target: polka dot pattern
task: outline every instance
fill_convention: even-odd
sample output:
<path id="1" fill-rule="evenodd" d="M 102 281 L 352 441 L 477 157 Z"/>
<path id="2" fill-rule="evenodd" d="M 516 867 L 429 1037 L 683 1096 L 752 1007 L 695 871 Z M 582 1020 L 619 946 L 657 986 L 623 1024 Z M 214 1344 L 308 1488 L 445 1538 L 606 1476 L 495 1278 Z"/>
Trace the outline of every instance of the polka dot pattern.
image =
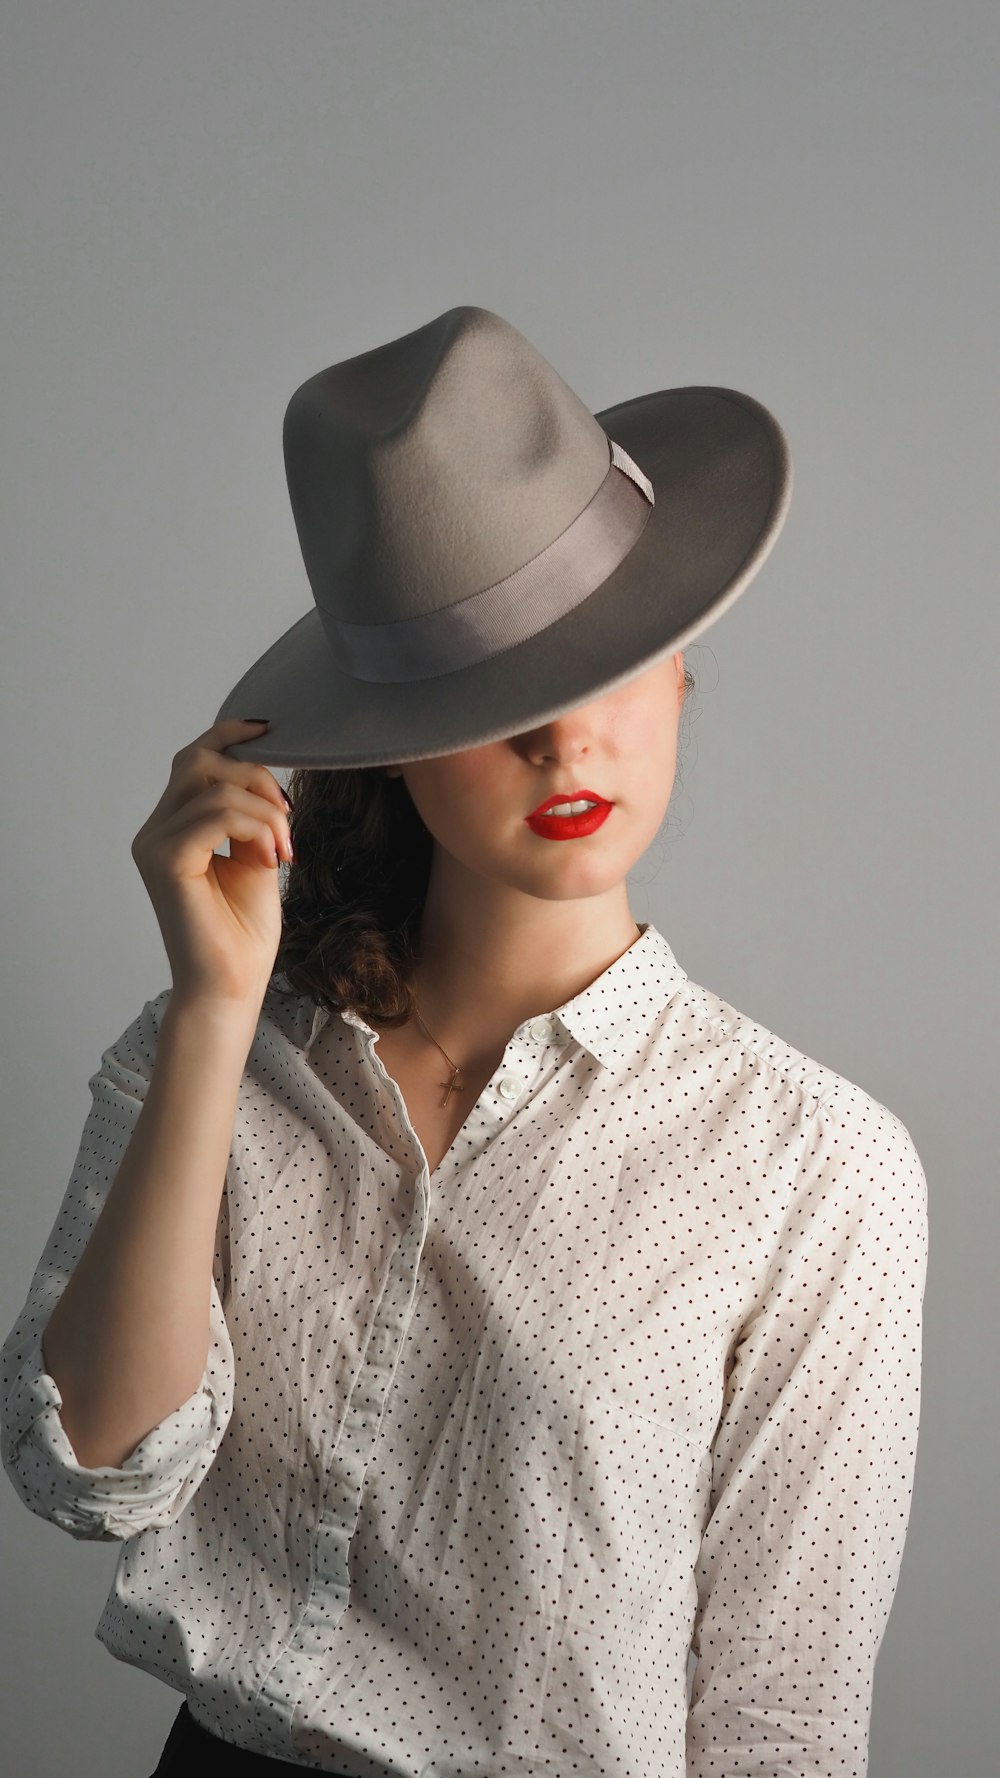
<path id="1" fill-rule="evenodd" d="M 59 1421 L 60 1392 L 44 1368 L 40 1333 L 86 1243 L 141 1107 L 170 990 L 160 993 L 103 1055 L 72 1176 L 19 1317 L 3 1346 L 3 1465 L 24 1503 L 74 1537 L 121 1541 L 115 1578 L 95 1634 L 109 1651 L 185 1693 L 197 1722 L 234 1745 L 327 1773 L 492 1778 L 553 1768 L 581 1778 L 863 1778 L 875 1660 L 896 1588 L 910 1506 L 919 1414 L 921 1317 L 927 1255 L 927 1182 L 907 1128 L 868 1094 L 689 980 L 662 934 L 648 922 L 632 945 L 580 995 L 515 1030 L 499 1067 L 433 1175 L 370 1025 L 350 1013 L 332 1017 L 273 978 L 242 1079 L 217 1234 L 208 1363 L 198 1391 L 144 1438 L 119 1468 L 82 1469 Z"/>

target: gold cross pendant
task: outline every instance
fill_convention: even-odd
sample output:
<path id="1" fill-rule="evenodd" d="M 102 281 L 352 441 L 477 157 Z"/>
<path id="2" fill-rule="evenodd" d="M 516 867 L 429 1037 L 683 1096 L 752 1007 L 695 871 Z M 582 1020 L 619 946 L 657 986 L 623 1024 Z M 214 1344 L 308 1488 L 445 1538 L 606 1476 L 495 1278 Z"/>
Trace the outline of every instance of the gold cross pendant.
<path id="1" fill-rule="evenodd" d="M 447 1084 L 447 1088 L 444 1099 L 442 1102 L 442 1107 L 446 1107 L 452 1092 L 456 1087 L 459 1070 L 455 1067 L 450 1083 L 439 1083 L 443 1086 Z"/>

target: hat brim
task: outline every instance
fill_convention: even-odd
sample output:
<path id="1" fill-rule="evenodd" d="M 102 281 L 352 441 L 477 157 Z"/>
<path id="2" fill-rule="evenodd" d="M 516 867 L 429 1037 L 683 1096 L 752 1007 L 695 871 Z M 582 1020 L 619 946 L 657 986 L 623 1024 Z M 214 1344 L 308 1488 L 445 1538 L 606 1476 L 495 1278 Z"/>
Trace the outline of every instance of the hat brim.
<path id="1" fill-rule="evenodd" d="M 355 679 L 337 664 L 315 605 L 283 634 L 247 671 L 222 703 L 215 721 L 261 712 L 271 724 L 262 736 L 230 746 L 228 755 L 269 765 L 327 768 L 389 764 L 450 753 L 521 733 L 608 692 L 704 634 L 749 585 L 768 555 L 783 525 L 791 494 L 793 469 L 785 434 L 768 410 L 746 394 L 723 388 L 692 386 L 644 394 L 595 415 L 609 437 L 622 445 L 653 484 L 656 502 L 637 542 L 611 575 L 575 608 L 524 641 L 485 661 L 421 681 L 374 683 Z"/>

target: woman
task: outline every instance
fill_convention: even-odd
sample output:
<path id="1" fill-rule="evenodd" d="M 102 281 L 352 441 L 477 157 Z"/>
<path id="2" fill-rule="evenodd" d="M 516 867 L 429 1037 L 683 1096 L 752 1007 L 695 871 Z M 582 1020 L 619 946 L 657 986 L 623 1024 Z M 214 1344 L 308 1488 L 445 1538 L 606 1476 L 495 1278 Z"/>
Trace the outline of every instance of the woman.
<path id="1" fill-rule="evenodd" d="M 659 930 L 631 916 L 626 878 L 664 820 L 687 685 L 683 650 L 751 581 L 784 521 L 791 473 L 781 428 L 752 398 L 719 389 L 662 390 L 594 417 L 523 337 L 490 311 L 464 307 L 302 384 L 285 415 L 285 465 L 315 606 L 246 673 L 208 730 L 176 755 L 166 792 L 132 846 L 164 936 L 173 981 L 103 1055 L 72 1181 L 4 1354 L 3 1462 L 25 1503 L 75 1536 L 122 1541 L 116 1579 L 96 1633 L 107 1648 L 185 1694 L 156 1773 L 180 1774 L 202 1756 L 220 1773 L 507 1774 L 556 1767 L 592 1776 L 865 1773 L 874 1663 L 897 1584 L 916 1455 L 927 1183 L 908 1130 L 885 1106 L 689 979 Z M 291 824 L 269 763 L 293 765 Z M 241 708 L 267 696 L 269 720 L 238 719 Z"/>

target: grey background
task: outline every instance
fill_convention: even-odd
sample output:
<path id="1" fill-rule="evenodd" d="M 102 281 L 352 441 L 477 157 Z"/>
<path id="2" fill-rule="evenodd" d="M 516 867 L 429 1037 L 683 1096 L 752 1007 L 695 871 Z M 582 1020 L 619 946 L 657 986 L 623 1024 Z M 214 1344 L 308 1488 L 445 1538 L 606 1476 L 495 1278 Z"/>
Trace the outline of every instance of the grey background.
<path id="1" fill-rule="evenodd" d="M 286 399 L 304 377 L 467 301 L 495 309 L 529 336 L 594 410 L 651 389 L 700 381 L 743 387 L 770 405 L 788 430 L 797 478 L 787 527 L 757 582 L 686 656 L 699 682 L 666 827 L 633 874 L 632 912 L 659 924 L 690 975 L 884 1101 L 909 1127 L 929 1177 L 931 1230 L 922 1414 L 914 1501 L 900 1584 L 875 1674 L 871 1778 L 986 1778 L 997 1770 L 994 1300 L 996 881 L 998 122 L 1000 11 L 993 3 L 543 3 L 33 2 L 3 8 L 0 170 L 2 183 L 3 815 L 4 1228 L 0 1322 L 13 1324 L 68 1180 L 101 1050 L 170 979 L 158 926 L 130 856 L 131 839 L 162 791 L 174 752 L 206 727 L 243 669 L 311 604 L 284 483 L 280 427 Z M 27 1511 L 4 1478 L 3 1744 L 20 1778 L 139 1778 L 153 1769 L 181 1698 L 93 1641 L 118 1549 L 76 1542 Z"/>

